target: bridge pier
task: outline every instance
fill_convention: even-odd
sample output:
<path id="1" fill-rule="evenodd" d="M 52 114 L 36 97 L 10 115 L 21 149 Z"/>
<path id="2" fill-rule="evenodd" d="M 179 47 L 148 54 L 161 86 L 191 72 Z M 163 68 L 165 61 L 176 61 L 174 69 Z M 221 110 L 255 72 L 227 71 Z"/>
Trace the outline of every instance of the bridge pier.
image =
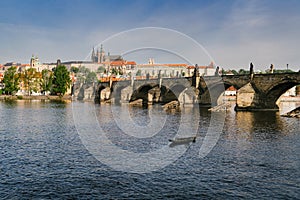
<path id="1" fill-rule="evenodd" d="M 181 106 L 193 106 L 195 104 L 199 103 L 198 100 L 198 93 L 199 93 L 197 89 L 193 87 L 190 87 L 188 88 L 181 92 L 181 93 L 178 98 L 178 100 Z"/>
<path id="2" fill-rule="evenodd" d="M 111 91 L 109 87 L 107 87 L 103 89 L 100 91 L 100 102 L 102 102 L 110 99 Z"/>
<path id="3" fill-rule="evenodd" d="M 196 70 L 194 77 L 184 78 L 164 78 L 144 80 L 135 80 L 133 79 L 129 81 L 102 82 L 98 84 L 95 94 L 95 102 L 97 103 L 111 99 L 112 103 L 115 100 L 125 103 L 134 100 L 143 99 L 143 102 L 151 104 L 156 103 L 165 103 L 173 101 L 179 101 L 181 105 L 198 103 L 202 105 L 214 106 L 218 105 L 218 99 L 224 90 L 232 86 L 238 89 L 236 99 L 237 101 L 235 110 L 247 110 L 251 111 L 256 110 L 278 110 L 277 99 L 285 92 L 292 87 L 300 84 L 300 72 L 272 74 L 253 74 L 252 78 L 249 78 L 249 74 L 245 75 L 240 75 L 208 76 L 202 77 L 198 75 Z M 79 91 L 88 88 L 86 87 L 75 87 L 74 95 L 85 99 L 93 98 L 92 91 Z"/>
<path id="4" fill-rule="evenodd" d="M 235 110 L 238 111 L 255 111 L 259 110 L 262 111 L 267 110 L 271 110 L 278 111 L 279 109 L 278 105 L 276 103 L 276 99 L 268 97 L 268 95 L 264 93 L 257 91 L 255 91 L 251 83 L 248 83 L 237 91 L 236 101 L 236 105 Z"/>
<path id="5" fill-rule="evenodd" d="M 98 104 L 98 103 L 103 102 L 109 100 L 111 100 L 111 91 L 109 87 L 100 87 L 102 88 L 98 88 L 96 91 L 95 89 L 94 102 Z"/>
<path id="6" fill-rule="evenodd" d="M 151 104 L 160 102 L 161 93 L 161 89 L 159 87 L 155 87 L 151 89 L 148 92 L 148 104 Z"/>
<path id="7" fill-rule="evenodd" d="M 75 99 L 77 96 L 77 100 L 84 101 L 92 101 L 96 98 L 95 95 L 95 89 L 94 85 L 82 84 L 80 84 L 77 90 L 76 89 L 74 93 Z"/>
<path id="8" fill-rule="evenodd" d="M 130 84 L 130 86 L 128 86 L 121 90 L 121 96 L 120 103 L 129 103 L 130 100 L 133 93 L 133 88 Z"/>

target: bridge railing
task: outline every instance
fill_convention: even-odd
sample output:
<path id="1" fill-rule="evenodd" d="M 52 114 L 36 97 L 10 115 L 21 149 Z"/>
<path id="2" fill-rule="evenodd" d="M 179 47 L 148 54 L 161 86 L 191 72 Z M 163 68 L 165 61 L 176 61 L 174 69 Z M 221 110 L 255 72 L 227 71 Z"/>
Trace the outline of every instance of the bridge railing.
<path id="1" fill-rule="evenodd" d="M 98 80 L 101 82 L 109 82 L 111 79 L 113 82 L 122 81 L 126 81 L 131 80 L 131 77 L 123 78 L 125 77 L 102 77 Z M 184 79 L 189 78 L 191 77 L 162 77 L 162 79 Z M 136 76 L 135 75 L 134 80 L 147 80 L 147 77 L 145 76 Z M 148 79 L 150 80 L 154 80 L 159 78 L 156 76 L 149 76 Z"/>

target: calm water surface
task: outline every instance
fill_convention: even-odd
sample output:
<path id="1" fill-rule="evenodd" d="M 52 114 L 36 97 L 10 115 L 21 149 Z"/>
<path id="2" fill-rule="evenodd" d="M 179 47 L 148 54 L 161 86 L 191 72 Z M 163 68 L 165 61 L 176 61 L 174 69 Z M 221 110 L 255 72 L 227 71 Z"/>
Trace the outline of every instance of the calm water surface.
<path id="1" fill-rule="evenodd" d="M 281 117 L 280 113 L 287 111 L 300 104 L 294 103 L 282 103 L 280 112 L 236 112 L 232 110 L 226 113 L 225 123 L 218 142 L 211 152 L 204 158 L 197 157 L 201 145 L 198 141 L 190 146 L 184 154 L 179 159 L 162 169 L 153 172 L 141 174 L 117 171 L 97 160 L 85 147 L 75 127 L 71 103 L 63 103 L 32 101 L 15 101 L 11 102 L 0 102 L 0 177 L 0 199 L 136 199 L 233 199 L 240 198 L 253 199 L 300 199 L 300 142 L 299 119 Z M 111 141 L 121 148 L 136 152 L 145 152 L 154 150 L 168 144 L 168 139 L 173 138 L 181 115 L 200 115 L 199 121 L 194 122 L 199 124 L 198 134 L 203 135 L 208 128 L 211 114 L 206 109 L 200 109 L 200 114 L 189 109 L 181 113 L 171 113 L 167 114 L 161 111 L 161 115 L 167 116 L 164 129 L 159 134 L 147 139 L 138 139 L 124 135 L 112 120 L 111 108 L 108 104 L 95 107 L 95 113 Z M 150 119 L 149 114 L 150 110 L 160 110 L 159 106 L 149 109 L 131 108 L 114 106 L 115 110 L 128 109 L 132 120 L 141 126 L 148 125 Z M 80 107 L 86 104 L 75 103 Z"/>

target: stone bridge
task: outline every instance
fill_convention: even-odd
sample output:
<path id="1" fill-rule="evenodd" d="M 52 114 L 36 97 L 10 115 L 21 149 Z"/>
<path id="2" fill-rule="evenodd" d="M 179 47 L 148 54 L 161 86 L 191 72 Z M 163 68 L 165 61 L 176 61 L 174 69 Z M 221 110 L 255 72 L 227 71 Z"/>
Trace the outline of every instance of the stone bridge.
<path id="1" fill-rule="evenodd" d="M 300 71 L 296 73 L 260 74 L 255 74 L 252 80 L 237 91 L 237 101 L 236 110 L 259 110 L 263 109 L 272 110 L 278 110 L 279 108 L 276 102 L 282 94 L 291 88 L 295 86 L 300 85 Z"/>
<path id="2" fill-rule="evenodd" d="M 192 86 L 192 78 L 162 78 L 158 79 L 138 80 L 133 80 L 117 81 L 109 83 L 99 83 L 95 93 L 95 102 L 98 103 L 102 101 L 110 101 L 116 103 L 127 103 L 132 102 L 136 100 L 141 99 L 143 104 L 163 103 L 167 103 L 174 100 L 178 100 L 183 104 L 192 104 L 197 103 L 197 96 L 195 92 L 197 92 L 196 88 Z M 193 99 L 187 99 L 191 97 Z M 195 93 L 194 95 L 190 93 Z"/>
<path id="3" fill-rule="evenodd" d="M 300 72 L 295 72 L 293 73 L 261 74 L 210 76 L 201 77 L 196 75 L 192 77 L 184 78 L 166 78 L 142 80 L 130 80 L 111 82 L 102 82 L 95 86 L 93 92 L 95 103 L 99 103 L 103 101 L 109 101 L 113 103 L 124 103 L 133 102 L 140 99 L 143 104 L 148 104 L 159 103 L 164 104 L 177 99 L 181 105 L 195 104 L 198 103 L 201 105 L 216 106 L 218 103 L 218 99 L 220 96 L 228 87 L 233 86 L 238 89 L 236 99 L 236 110 L 278 110 L 278 106 L 276 103 L 279 97 L 289 89 L 300 84 Z"/>
<path id="4" fill-rule="evenodd" d="M 213 106 L 217 105 L 217 100 L 224 90 L 233 85 L 237 90 L 238 88 L 236 99 L 236 110 L 278 110 L 279 108 L 277 104 L 277 101 L 281 95 L 291 88 L 297 85 L 300 85 L 300 72 L 293 73 L 255 74 L 251 75 L 226 75 L 219 78 L 217 77 L 202 77 L 198 89 L 200 90 L 199 101 L 200 104 L 210 104 Z"/>

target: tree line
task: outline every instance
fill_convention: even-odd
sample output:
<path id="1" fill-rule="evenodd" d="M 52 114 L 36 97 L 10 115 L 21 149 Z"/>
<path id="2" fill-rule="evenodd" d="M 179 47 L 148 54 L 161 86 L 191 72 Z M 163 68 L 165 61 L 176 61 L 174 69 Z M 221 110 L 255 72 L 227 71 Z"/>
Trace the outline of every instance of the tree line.
<path id="1" fill-rule="evenodd" d="M 224 75 L 228 74 L 239 75 L 245 75 L 250 73 L 250 71 L 248 70 L 242 69 L 236 70 L 232 69 L 234 70 L 229 70 L 227 71 L 223 69 L 222 70 L 222 74 Z M 273 73 L 287 73 L 294 72 L 293 70 L 289 69 L 275 69 L 274 68 Z M 269 69 L 268 71 L 267 69 L 264 73 L 263 71 L 259 73 L 262 73 L 260 74 L 266 73 L 270 73 Z"/>
<path id="2" fill-rule="evenodd" d="M 18 72 L 16 67 L 12 66 L 7 70 L 5 71 L 3 80 L 4 88 L 2 92 L 9 95 L 13 95 L 17 93 L 21 89 L 26 91 L 27 95 L 31 95 L 33 91 L 34 92 L 39 92 L 45 94 L 49 92 L 54 95 L 64 95 L 67 91 L 71 84 L 70 73 L 65 66 L 60 65 L 50 70 L 45 69 L 39 72 L 34 68 L 30 68 L 23 70 L 25 71 Z"/>
<path id="3" fill-rule="evenodd" d="M 79 83 L 93 83 L 98 81 L 97 74 L 84 66 L 78 67 L 73 67 L 75 66 L 71 67 L 70 71 L 75 74 L 77 79 L 76 81 Z M 101 67 L 99 67 L 97 72 L 100 71 L 98 70 L 103 68 Z"/>

